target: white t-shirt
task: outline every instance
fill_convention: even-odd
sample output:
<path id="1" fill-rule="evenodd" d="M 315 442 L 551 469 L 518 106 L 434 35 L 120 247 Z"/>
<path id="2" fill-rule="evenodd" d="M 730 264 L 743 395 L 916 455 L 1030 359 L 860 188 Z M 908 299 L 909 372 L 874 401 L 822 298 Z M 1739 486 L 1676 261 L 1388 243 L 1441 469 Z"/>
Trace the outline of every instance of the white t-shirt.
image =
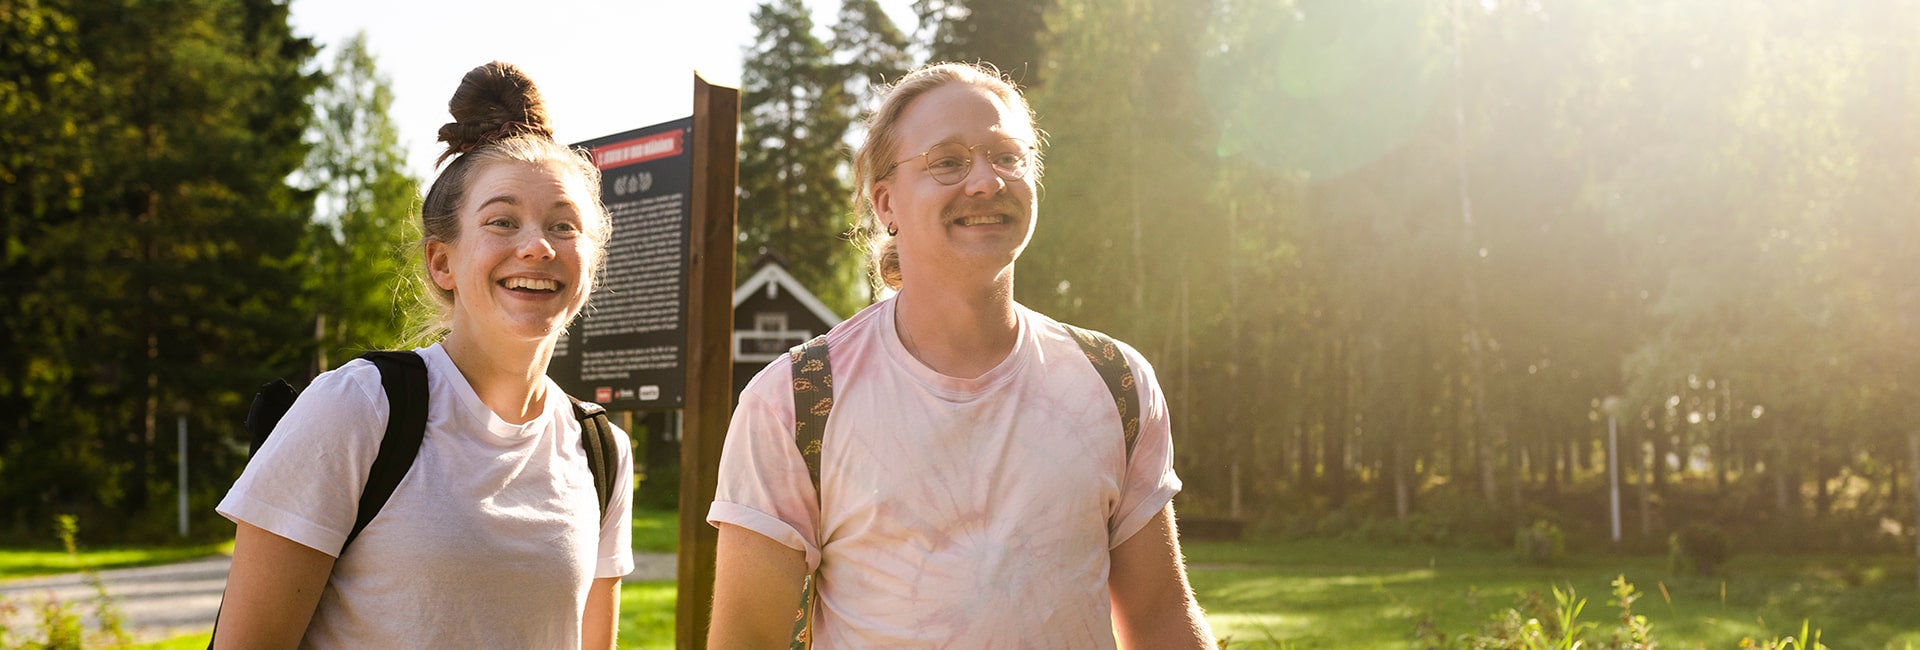
<path id="1" fill-rule="evenodd" d="M 592 578 L 623 576 L 631 570 L 631 453 L 626 433 L 619 431 L 613 496 L 603 520 L 581 442 L 581 428 L 563 391 L 549 380 L 544 411 L 525 425 L 509 424 L 487 408 L 441 347 L 437 345 L 418 350 L 426 361 L 430 396 L 427 427 L 417 458 L 382 509 L 341 556 L 341 547 L 354 522 L 358 501 L 385 430 L 389 409 L 377 366 L 359 359 L 317 377 L 289 410 L 216 511 L 338 558 L 301 648 L 579 648 L 581 617 Z"/>
<path id="2" fill-rule="evenodd" d="M 784 355 L 756 376 L 742 395 L 724 445 L 716 497 L 707 521 L 741 526 L 806 554 L 809 567 L 820 572 L 814 639 L 818 647 L 1114 648 L 1108 588 L 1110 551 L 1145 526 L 1181 487 L 1171 467 L 1171 436 L 1167 410 L 1150 366 L 1137 352 L 1122 344 L 1140 389 L 1141 432 L 1130 464 L 1113 396 L 1075 341 L 1058 322 L 1019 306 L 1016 348 L 1002 364 L 976 379 L 958 379 L 938 374 L 907 353 L 892 325 L 893 300 L 870 306 L 828 334 L 835 401 L 822 442 L 821 479 L 824 502 L 818 502 L 794 440 L 792 371 Z"/>

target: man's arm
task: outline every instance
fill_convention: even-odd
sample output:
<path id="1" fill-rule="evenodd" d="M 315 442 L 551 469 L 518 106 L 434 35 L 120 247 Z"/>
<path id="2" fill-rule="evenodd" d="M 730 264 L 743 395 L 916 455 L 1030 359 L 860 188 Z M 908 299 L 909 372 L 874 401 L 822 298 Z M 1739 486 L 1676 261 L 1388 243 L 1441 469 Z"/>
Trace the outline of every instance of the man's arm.
<path id="1" fill-rule="evenodd" d="M 332 556 L 244 522 L 238 522 L 233 559 L 218 618 L 214 648 L 293 648 L 298 645 L 314 613 L 335 561 Z"/>
<path id="2" fill-rule="evenodd" d="M 1111 552 L 1110 596 L 1116 632 L 1121 648 L 1214 649 L 1216 645 L 1210 629 L 1187 581 L 1174 521 L 1173 509 L 1170 503 L 1143 528 Z"/>
<path id="3" fill-rule="evenodd" d="M 719 524 L 713 608 L 708 648 L 725 650 L 787 647 L 800 602 L 802 585 L 808 572 L 804 552 L 787 547 L 757 532 L 729 524 Z"/>
<path id="4" fill-rule="evenodd" d="M 620 597 L 620 578 L 595 578 L 591 584 L 582 618 L 582 650 L 614 649 L 618 632 L 618 614 Z"/>

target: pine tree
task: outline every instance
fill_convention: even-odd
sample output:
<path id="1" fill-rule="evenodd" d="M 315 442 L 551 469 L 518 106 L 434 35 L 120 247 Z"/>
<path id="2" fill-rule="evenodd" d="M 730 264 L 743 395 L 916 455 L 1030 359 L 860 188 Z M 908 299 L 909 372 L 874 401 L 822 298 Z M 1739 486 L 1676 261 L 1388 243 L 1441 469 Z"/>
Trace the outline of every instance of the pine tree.
<path id="1" fill-rule="evenodd" d="M 299 250 L 310 199 L 285 181 L 306 155 L 301 138 L 312 113 L 306 101 L 317 79 L 303 70 L 316 48 L 291 33 L 285 4 L 268 0 L 217 0 L 103 5 L 69 0 L 40 2 L 39 9 L 72 19 L 72 41 L 48 41 L 87 67 L 85 101 L 71 108 L 74 128 L 61 130 L 65 139 L 30 152 L 28 176 L 57 178 L 67 187 L 66 200 L 41 203 L 14 232 L 29 240 L 23 267 L 10 258 L 7 271 L 28 269 L 19 299 L 36 321 L 26 386 L 0 386 L 10 401 L 24 399 L 1 497 L 16 526 L 40 524 L 54 508 L 82 514 L 101 533 L 167 529 L 152 502 L 173 492 L 173 420 L 184 416 L 195 435 L 196 482 L 202 492 L 228 485 L 237 456 L 215 441 L 237 427 L 252 387 L 302 356 Z"/>
<path id="2" fill-rule="evenodd" d="M 905 74 L 912 64 L 908 53 L 909 41 L 876 0 L 844 0 L 833 31 L 831 45 L 840 73 L 845 79 L 843 90 L 848 95 L 849 116 L 857 123 L 864 110 L 870 110 L 877 89 Z"/>
<path id="3" fill-rule="evenodd" d="M 87 144 L 98 137 L 99 122 L 87 117 L 98 96 L 93 63 L 82 54 L 78 21 L 62 2 L 0 0 L 0 125 L 0 216 L 0 288 L 8 296 L 0 302 L 0 414 L 0 492 L 1 530 L 29 524 L 28 510 L 17 505 L 35 496 L 33 486 L 45 456 L 84 456 L 86 439 L 34 433 L 48 409 L 58 404 L 73 370 L 59 341 L 68 301 L 45 286 L 62 261 L 44 248 L 50 233 L 68 224 L 84 198 L 95 170 Z"/>
<path id="4" fill-rule="evenodd" d="M 989 62 L 1026 88 L 1037 88 L 1053 71 L 1046 62 L 1052 47 L 1047 15 L 1060 6 L 1059 0 L 915 0 L 912 6 L 920 21 L 916 37 L 926 46 L 929 61 Z"/>
<path id="5" fill-rule="evenodd" d="M 342 45 L 329 72 L 330 82 L 317 93 L 314 145 L 302 175 L 318 192 L 318 215 L 309 234 L 312 272 L 307 275 L 307 292 L 315 298 L 315 335 L 320 339 L 314 371 L 323 371 L 369 349 L 386 349 L 401 345 L 408 329 L 408 313 L 420 311 L 421 289 L 410 273 L 418 254 L 410 245 L 417 235 L 412 215 L 418 184 L 404 172 L 406 155 L 389 114 L 393 99 L 389 81 L 378 69 L 362 33 Z"/>
<path id="6" fill-rule="evenodd" d="M 834 65 L 827 45 L 814 35 L 810 13 L 800 0 L 773 0 L 756 8 L 753 19 L 758 35 L 747 51 L 742 73 L 744 137 L 741 141 L 739 231 L 736 277 L 747 277 L 751 264 L 767 251 L 785 259 L 794 275 L 829 306 L 846 315 L 860 303 L 860 277 L 853 250 L 843 238 L 852 225 L 842 140 L 850 122 L 843 72 Z"/>

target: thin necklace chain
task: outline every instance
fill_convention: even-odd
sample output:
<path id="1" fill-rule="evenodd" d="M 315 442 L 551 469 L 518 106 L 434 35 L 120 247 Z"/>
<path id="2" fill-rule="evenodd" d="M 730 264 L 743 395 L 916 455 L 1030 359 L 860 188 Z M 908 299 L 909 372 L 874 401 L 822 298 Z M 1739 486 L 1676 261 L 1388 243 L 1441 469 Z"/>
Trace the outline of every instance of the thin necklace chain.
<path id="1" fill-rule="evenodd" d="M 903 304 L 901 295 L 896 295 L 894 299 L 893 319 L 895 328 L 909 354 L 918 360 L 922 359 L 918 354 L 910 333 L 906 327 L 901 324 L 900 314 Z"/>

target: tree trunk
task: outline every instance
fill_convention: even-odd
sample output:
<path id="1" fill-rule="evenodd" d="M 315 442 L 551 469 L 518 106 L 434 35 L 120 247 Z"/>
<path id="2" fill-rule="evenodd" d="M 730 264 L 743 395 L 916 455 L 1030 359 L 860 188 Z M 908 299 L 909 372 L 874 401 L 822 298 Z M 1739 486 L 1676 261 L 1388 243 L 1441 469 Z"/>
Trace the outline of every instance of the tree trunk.
<path id="1" fill-rule="evenodd" d="M 1546 481 L 1546 490 L 1548 495 L 1555 497 L 1559 495 L 1560 484 L 1565 475 L 1571 469 L 1571 461 L 1568 456 L 1568 449 L 1573 445 L 1550 441 L 1547 445 L 1548 453 Z"/>
<path id="2" fill-rule="evenodd" d="M 1346 499 L 1346 445 L 1351 429 L 1350 393 L 1351 383 L 1347 365 L 1344 341 L 1337 339 L 1329 343 L 1328 362 L 1330 386 L 1328 417 L 1323 424 L 1322 450 L 1320 456 L 1331 505 L 1336 508 L 1343 506 Z"/>
<path id="3" fill-rule="evenodd" d="M 1466 429 L 1462 420 L 1464 411 L 1462 404 L 1462 387 L 1458 373 L 1449 373 L 1445 379 L 1445 392 L 1446 398 L 1442 403 L 1444 409 L 1443 416 L 1439 423 L 1445 436 L 1445 446 L 1447 465 L 1447 478 L 1451 481 L 1462 481 L 1471 473 L 1471 465 L 1468 461 L 1469 448 L 1466 444 Z"/>
<path id="4" fill-rule="evenodd" d="M 1650 476 L 1651 488 L 1654 494 L 1664 494 L 1666 485 L 1668 466 L 1667 458 L 1672 449 L 1673 431 L 1664 427 L 1652 437 L 1653 444 L 1651 452 L 1651 472 Z"/>
<path id="5" fill-rule="evenodd" d="M 1509 498 L 1507 502 L 1517 508 L 1522 501 L 1522 488 L 1528 477 L 1528 451 L 1525 445 L 1509 443 L 1508 448 L 1509 468 L 1510 480 L 1508 486 Z M 1504 425 L 1498 428 L 1501 439 L 1511 441 L 1512 437 Z"/>
<path id="6" fill-rule="evenodd" d="M 1828 467 L 1822 436 L 1816 436 L 1814 440 L 1814 464 L 1816 489 L 1815 498 L 1815 513 L 1817 517 L 1824 518 L 1829 514 L 1832 496 L 1830 492 Z"/>
<path id="7" fill-rule="evenodd" d="M 1765 425 L 1767 432 L 1766 439 L 1770 440 L 1766 470 L 1773 480 L 1777 511 L 1783 514 L 1793 513 L 1798 504 L 1796 497 L 1798 482 L 1794 480 L 1790 481 L 1794 469 L 1790 462 L 1791 449 L 1781 432 L 1779 422 L 1774 420 Z"/>
<path id="8" fill-rule="evenodd" d="M 1129 165 L 1128 175 L 1134 180 L 1128 183 L 1129 210 L 1131 223 L 1132 292 L 1131 299 L 1134 314 L 1147 314 L 1145 290 L 1147 286 L 1145 232 L 1146 217 L 1141 207 L 1141 192 L 1145 183 L 1140 182 L 1141 166 Z M 1141 111 L 1128 111 L 1127 134 L 1128 160 L 1136 161 L 1141 160 L 1140 148 L 1143 138 L 1139 136 Z M 1129 94 L 1135 106 L 1146 105 L 1142 70 L 1136 67 L 1129 76 Z M 1130 5 L 1129 14 L 1133 13 Z"/>
<path id="9" fill-rule="evenodd" d="M 1294 444 L 1293 482 L 1295 487 L 1304 491 L 1311 481 L 1312 473 L 1310 434 L 1312 426 L 1305 409 L 1301 409 L 1295 423 L 1292 440 Z"/>
<path id="10" fill-rule="evenodd" d="M 1566 455 L 1566 461 L 1564 477 L 1569 484 L 1573 483 L 1579 472 L 1580 468 L 1591 462 L 1589 458 L 1592 454 L 1587 454 L 1583 457 L 1583 452 L 1592 441 L 1582 437 L 1567 443 L 1565 447 Z"/>
<path id="11" fill-rule="evenodd" d="M 1909 481 L 1912 485 L 1914 494 L 1913 506 L 1915 510 L 1915 519 L 1911 529 L 1915 531 L 1916 575 L 1916 585 L 1920 587 L 1920 429 L 1909 434 L 1908 440 L 1909 446 Z"/>
<path id="12" fill-rule="evenodd" d="M 1406 521 L 1410 513 L 1410 500 L 1404 443 L 1397 438 L 1391 443 L 1390 458 L 1396 519 L 1402 522 Z"/>
<path id="13" fill-rule="evenodd" d="M 1770 465 L 1768 472 L 1772 477 L 1775 489 L 1776 507 L 1779 512 L 1784 513 L 1791 512 L 1795 504 L 1790 495 L 1788 476 L 1789 470 L 1785 461 L 1786 453 L 1783 451 L 1776 454 L 1776 462 Z"/>
<path id="14" fill-rule="evenodd" d="M 1734 424 L 1732 398 L 1730 384 L 1723 381 L 1718 428 L 1717 447 L 1712 460 L 1718 469 L 1717 478 L 1718 494 L 1724 497 L 1728 493 L 1730 467 L 1732 463 L 1733 431 Z"/>
<path id="15" fill-rule="evenodd" d="M 1636 452 L 1635 456 L 1638 461 L 1637 465 L 1640 475 L 1638 483 L 1639 490 L 1640 524 L 1642 538 L 1648 538 L 1652 536 L 1652 517 L 1651 508 L 1652 500 L 1651 483 L 1652 467 L 1655 463 L 1651 460 L 1650 444 L 1636 444 Z"/>

